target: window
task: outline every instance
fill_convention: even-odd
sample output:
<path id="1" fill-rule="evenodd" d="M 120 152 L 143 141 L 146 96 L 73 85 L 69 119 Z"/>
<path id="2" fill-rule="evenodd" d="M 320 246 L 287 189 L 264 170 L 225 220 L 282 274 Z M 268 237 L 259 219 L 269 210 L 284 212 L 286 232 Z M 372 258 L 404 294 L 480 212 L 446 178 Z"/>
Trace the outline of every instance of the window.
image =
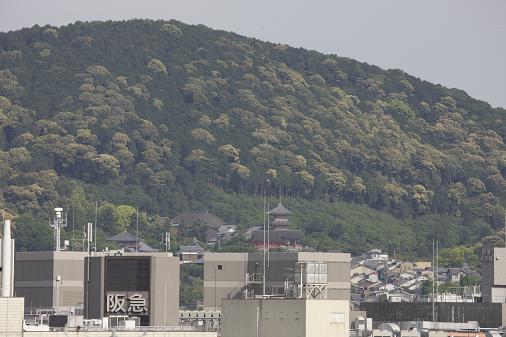
<path id="1" fill-rule="evenodd" d="M 150 261 L 149 257 L 136 258 L 130 257 L 106 257 L 106 270 L 105 291 L 149 291 L 150 279 Z"/>
<path id="2" fill-rule="evenodd" d="M 218 265 L 217 268 L 218 270 L 222 270 L 223 268 L 223 266 L 222 265 Z"/>

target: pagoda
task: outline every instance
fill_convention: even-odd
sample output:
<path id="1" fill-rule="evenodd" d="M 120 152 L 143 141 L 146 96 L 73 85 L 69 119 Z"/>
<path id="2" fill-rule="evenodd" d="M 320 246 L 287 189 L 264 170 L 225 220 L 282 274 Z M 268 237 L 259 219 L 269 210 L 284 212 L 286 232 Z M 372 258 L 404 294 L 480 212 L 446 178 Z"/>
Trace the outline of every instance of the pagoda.
<path id="1" fill-rule="evenodd" d="M 289 220 L 289 216 L 293 213 L 289 210 L 280 202 L 277 207 L 268 212 L 269 215 L 274 217 L 274 220 L 271 225 L 273 230 L 289 230 L 289 228 L 291 224 Z"/>

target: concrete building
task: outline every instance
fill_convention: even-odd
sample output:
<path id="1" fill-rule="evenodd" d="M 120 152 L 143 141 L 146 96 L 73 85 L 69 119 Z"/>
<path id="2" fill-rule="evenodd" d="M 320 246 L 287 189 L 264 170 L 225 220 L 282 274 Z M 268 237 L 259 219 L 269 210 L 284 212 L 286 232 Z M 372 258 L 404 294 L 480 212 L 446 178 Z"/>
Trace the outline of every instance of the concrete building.
<path id="1" fill-rule="evenodd" d="M 482 280 L 481 287 L 482 297 L 484 302 L 501 303 L 506 303 L 506 248 L 494 247 L 492 248 L 486 248 L 482 249 L 481 259 L 482 273 Z"/>
<path id="2" fill-rule="evenodd" d="M 494 329 L 502 325 L 506 325 L 506 303 L 464 303 L 460 302 L 446 303 L 439 302 L 434 304 L 434 318 L 432 303 L 426 302 L 403 302 L 399 303 L 393 302 L 360 302 L 360 310 L 367 312 L 367 317 L 372 318 L 374 322 L 390 322 L 397 323 L 411 321 L 415 321 L 457 323 L 466 323 L 470 321 L 477 321 L 480 328 L 489 328 Z M 438 323 L 442 328 L 444 323 Z"/>
<path id="3" fill-rule="evenodd" d="M 178 324 L 179 314 L 179 259 L 170 253 L 132 253 L 119 256 L 103 256 L 87 257 L 84 264 L 84 319 L 100 319 L 108 316 L 125 315 L 138 317 L 142 326 L 173 326 Z"/>
<path id="4" fill-rule="evenodd" d="M 204 249 L 197 244 L 193 244 L 195 245 L 186 245 L 180 246 L 180 249 L 178 253 L 181 262 L 186 263 L 191 263 L 203 258 L 204 254 Z"/>
<path id="5" fill-rule="evenodd" d="M 350 300 L 350 254 L 346 253 L 285 252 L 271 252 L 268 257 L 265 268 L 265 295 L 285 296 L 285 289 L 293 289 L 299 287 L 301 276 L 301 267 L 303 278 L 306 274 L 317 275 L 306 281 L 315 285 L 313 290 L 317 296 L 319 292 L 325 293 L 325 297 L 330 300 Z M 263 252 L 245 253 L 214 253 L 206 252 L 204 256 L 204 310 L 220 310 L 222 299 L 231 299 L 242 296 L 246 293 L 250 296 L 263 294 Z M 309 270 L 315 266 L 323 269 L 315 273 Z"/>
<path id="6" fill-rule="evenodd" d="M 0 297 L 0 336 L 7 337 L 21 337 L 22 335 L 23 319 L 24 315 L 23 308 L 23 298 Z"/>
<path id="7" fill-rule="evenodd" d="M 84 252 L 64 251 L 43 251 L 39 252 L 16 252 L 15 257 L 14 294 L 18 297 L 24 297 L 25 312 L 34 312 L 38 309 L 54 309 L 59 312 L 64 312 L 69 311 L 71 307 L 81 306 L 83 303 L 84 258 L 88 254 Z"/>
<path id="8" fill-rule="evenodd" d="M 290 299 L 267 299 L 223 300 L 222 317 L 222 337 L 255 337 L 259 336 L 266 337 L 349 337 L 349 300 L 326 300 Z"/>
<path id="9" fill-rule="evenodd" d="M 120 330 L 113 331 L 96 327 L 89 329 L 84 327 L 80 329 L 70 329 L 50 331 L 30 331 L 23 323 L 23 313 L 24 303 L 23 298 L 4 297 L 0 297 L 0 336 L 5 337 L 105 337 L 111 337 L 109 336 L 123 337 L 214 337 L 218 336 L 216 332 L 201 332 L 194 329 L 183 327 L 158 327 L 154 328 L 146 327 L 142 329 Z"/>

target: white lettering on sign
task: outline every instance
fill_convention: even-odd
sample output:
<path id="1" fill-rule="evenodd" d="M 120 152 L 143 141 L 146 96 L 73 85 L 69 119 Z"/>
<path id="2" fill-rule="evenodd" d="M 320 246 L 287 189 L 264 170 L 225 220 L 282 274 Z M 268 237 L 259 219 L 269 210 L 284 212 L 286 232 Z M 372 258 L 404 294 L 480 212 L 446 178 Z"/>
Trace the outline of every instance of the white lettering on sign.
<path id="1" fill-rule="evenodd" d="M 138 294 L 134 294 L 129 297 L 129 312 L 138 313 L 147 312 L 147 310 L 146 299 L 141 296 L 143 295 Z"/>
<path id="2" fill-rule="evenodd" d="M 140 294 L 136 293 L 132 294 L 127 299 L 127 295 L 119 293 L 109 293 L 106 297 L 106 311 L 110 314 L 127 313 L 140 314 L 148 312 L 147 299 Z"/>
<path id="3" fill-rule="evenodd" d="M 107 294 L 107 312 L 110 313 L 117 313 L 121 312 L 126 313 L 126 306 L 125 308 L 126 300 L 125 295 L 121 294 Z"/>

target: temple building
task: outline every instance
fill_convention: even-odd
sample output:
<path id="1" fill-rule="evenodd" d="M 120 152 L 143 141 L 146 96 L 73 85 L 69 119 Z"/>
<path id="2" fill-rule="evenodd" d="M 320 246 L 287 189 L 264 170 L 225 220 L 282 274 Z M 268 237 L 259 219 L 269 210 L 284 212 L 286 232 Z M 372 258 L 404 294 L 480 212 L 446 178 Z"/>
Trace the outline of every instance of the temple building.
<path id="1" fill-rule="evenodd" d="M 269 221 L 269 230 L 265 232 L 265 247 L 271 249 L 278 249 L 282 248 L 291 249 L 301 249 L 300 239 L 304 236 L 302 230 L 296 230 L 290 229 L 291 225 L 289 218 L 292 212 L 289 210 L 280 202 L 278 206 L 268 212 L 267 215 L 272 222 Z M 259 229 L 252 231 L 252 235 L 251 242 L 254 243 L 257 249 L 264 249 L 264 233 L 263 229 Z"/>

